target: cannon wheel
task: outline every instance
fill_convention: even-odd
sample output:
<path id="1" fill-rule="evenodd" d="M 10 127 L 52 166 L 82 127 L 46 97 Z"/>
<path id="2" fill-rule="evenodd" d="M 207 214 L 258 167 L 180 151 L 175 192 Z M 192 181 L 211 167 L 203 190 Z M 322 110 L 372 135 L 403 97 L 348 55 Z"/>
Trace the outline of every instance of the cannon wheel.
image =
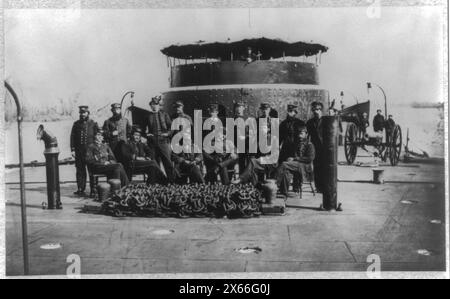
<path id="1" fill-rule="evenodd" d="M 389 150 L 389 156 L 390 162 L 392 166 L 396 166 L 398 163 L 400 159 L 402 143 L 402 135 L 401 128 L 399 125 L 395 125 L 390 137 Z"/>
<path id="2" fill-rule="evenodd" d="M 353 123 L 349 123 L 346 130 L 345 137 L 344 150 L 345 148 L 345 156 L 348 164 L 351 165 L 354 161 L 356 157 L 357 151 L 357 144 L 356 144 L 358 136 L 358 131 L 357 126 Z"/>

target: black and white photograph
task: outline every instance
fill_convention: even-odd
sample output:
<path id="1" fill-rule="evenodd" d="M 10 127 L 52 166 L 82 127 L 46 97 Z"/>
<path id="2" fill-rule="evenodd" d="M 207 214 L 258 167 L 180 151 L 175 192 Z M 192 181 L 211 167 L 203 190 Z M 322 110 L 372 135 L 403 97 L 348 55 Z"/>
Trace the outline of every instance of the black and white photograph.
<path id="1" fill-rule="evenodd" d="M 448 1 L 440 1 L 245 1 L 167 1 L 39 1 L 2 1 L 3 70 L 0 162 L 3 276 L 7 278 L 253 278 L 449 278 L 448 223 Z M 176 292 L 269 294 L 270 284 L 232 285 L 224 289 L 203 289 L 187 284 Z"/>

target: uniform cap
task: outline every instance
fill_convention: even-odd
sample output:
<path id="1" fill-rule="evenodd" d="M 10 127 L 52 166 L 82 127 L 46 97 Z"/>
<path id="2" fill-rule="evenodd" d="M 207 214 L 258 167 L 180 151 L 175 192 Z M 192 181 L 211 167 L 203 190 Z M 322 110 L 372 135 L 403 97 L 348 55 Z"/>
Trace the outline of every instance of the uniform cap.
<path id="1" fill-rule="evenodd" d="M 209 105 L 209 111 L 212 112 L 218 112 L 219 110 L 219 105 L 214 103 L 213 103 Z"/>
<path id="2" fill-rule="evenodd" d="M 294 111 L 297 112 L 296 110 L 298 106 L 290 104 L 286 106 L 288 107 L 287 108 L 288 112 Z"/>
<path id="3" fill-rule="evenodd" d="M 85 112 L 89 112 L 89 107 L 85 105 L 81 106 L 79 106 L 79 111 L 80 113 Z"/>
<path id="4" fill-rule="evenodd" d="M 121 108 L 121 104 L 119 103 L 115 103 L 111 104 L 111 109 Z"/>
<path id="5" fill-rule="evenodd" d="M 175 107 L 184 107 L 184 105 L 182 101 L 177 101 L 172 105 Z"/>
<path id="6" fill-rule="evenodd" d="M 141 134 L 142 134 L 142 129 L 138 126 L 133 126 L 132 130 L 132 134 L 136 133 L 137 132 Z"/>
<path id="7" fill-rule="evenodd" d="M 323 104 L 320 102 L 312 102 L 311 104 L 311 108 L 314 109 L 317 107 L 319 107 L 323 109 Z"/>
<path id="8" fill-rule="evenodd" d="M 303 125 L 299 127 L 298 130 L 299 133 L 303 132 L 303 131 L 307 132 L 307 127 Z"/>
<path id="9" fill-rule="evenodd" d="M 149 105 L 159 105 L 162 99 L 161 96 L 154 96 L 156 97 L 152 97 L 151 102 L 150 100 Z"/>
<path id="10" fill-rule="evenodd" d="M 271 108 L 271 105 L 268 103 L 261 103 L 260 108 L 261 109 L 266 109 Z"/>
<path id="11" fill-rule="evenodd" d="M 247 104 L 243 101 L 238 101 L 235 103 L 235 107 L 247 106 L 245 105 Z"/>

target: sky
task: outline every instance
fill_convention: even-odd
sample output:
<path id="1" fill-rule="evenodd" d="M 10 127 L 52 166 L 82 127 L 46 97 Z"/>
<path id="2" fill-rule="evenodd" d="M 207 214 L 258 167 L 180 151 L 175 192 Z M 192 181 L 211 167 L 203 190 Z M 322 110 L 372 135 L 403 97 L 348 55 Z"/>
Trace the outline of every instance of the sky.
<path id="1" fill-rule="evenodd" d="M 78 96 L 80 104 L 87 103 L 105 104 L 119 101 L 128 89 L 136 92 L 136 103 L 144 107 L 153 94 L 169 89 L 169 71 L 165 56 L 160 53 L 161 49 L 172 44 L 192 43 L 198 40 L 215 41 L 235 40 L 256 37 L 280 38 L 292 42 L 296 41 L 317 42 L 329 47 L 328 53 L 322 55 L 322 62 L 319 67 L 321 85 L 330 92 L 330 98 L 338 98 L 341 90 L 347 95 L 346 104 L 354 104 L 351 94 L 363 99 L 368 99 L 366 82 L 370 81 L 383 87 L 387 94 L 390 105 L 418 102 L 444 102 L 442 89 L 443 79 L 443 16 L 441 7 L 381 7 L 379 18 L 367 13 L 367 8 L 345 8 L 252 9 L 214 9 L 82 10 L 77 9 L 57 10 L 5 10 L 5 77 L 15 87 L 24 104 L 37 107 L 52 105 L 60 99 L 70 99 Z M 369 97 L 378 105 L 382 102 L 382 94 L 374 89 Z"/>

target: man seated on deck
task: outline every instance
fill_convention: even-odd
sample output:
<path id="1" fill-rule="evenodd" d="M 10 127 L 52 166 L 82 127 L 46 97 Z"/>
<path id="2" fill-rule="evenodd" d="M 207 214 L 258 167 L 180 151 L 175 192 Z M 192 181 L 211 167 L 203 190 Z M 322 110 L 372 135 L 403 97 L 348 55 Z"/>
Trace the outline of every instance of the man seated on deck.
<path id="1" fill-rule="evenodd" d="M 274 135 L 272 139 L 267 125 L 261 125 L 259 130 L 262 130 L 262 136 L 267 136 L 270 142 L 269 146 L 271 150 L 270 152 L 265 154 L 259 153 L 257 157 L 251 158 L 249 162 L 244 170 L 241 174 L 239 179 L 232 182 L 234 184 L 244 184 L 251 183 L 255 186 L 262 182 L 264 176 L 268 176 L 265 179 L 273 177 L 277 167 L 277 163 L 279 155 L 279 140 L 276 140 L 278 136 Z M 277 157 L 274 162 L 273 157 Z"/>
<path id="2" fill-rule="evenodd" d="M 290 175 L 298 175 L 300 182 L 299 189 L 305 180 L 311 182 L 314 178 L 312 163 L 315 157 L 315 150 L 313 144 L 308 139 L 307 129 L 305 125 L 298 129 L 298 135 L 295 144 L 294 156 L 287 159 L 287 161 L 281 163 L 278 167 L 276 173 L 277 182 L 279 186 L 281 194 L 287 197 L 289 188 Z"/>
<path id="3" fill-rule="evenodd" d="M 129 180 L 132 180 L 133 173 L 141 174 L 145 173 L 147 176 L 147 184 L 167 184 L 167 178 L 163 172 L 160 168 L 156 161 L 151 159 L 152 153 L 149 147 L 142 140 L 142 132 L 141 128 L 137 127 L 133 127 L 132 134 L 132 139 L 127 146 L 128 151 L 127 156 L 131 158 L 125 166 L 125 167 Z"/>
<path id="4" fill-rule="evenodd" d="M 193 150 L 196 148 L 194 144 L 190 144 L 190 142 L 182 143 L 182 152 L 178 154 L 172 152 L 172 161 L 174 162 L 175 176 L 175 183 L 182 184 L 186 183 L 186 175 L 189 179 L 191 184 L 194 183 L 205 183 L 201 169 L 202 165 L 203 157 L 202 153 L 197 153 Z M 186 141 L 191 140 L 191 133 L 189 129 L 184 136 L 183 142 L 185 139 Z"/>
<path id="5" fill-rule="evenodd" d="M 238 163 L 239 159 L 233 142 L 229 140 L 228 141 L 223 133 L 218 136 L 220 140 L 213 139 L 213 146 L 214 152 L 210 154 L 203 150 L 204 161 L 207 171 L 205 179 L 206 182 L 215 183 L 217 180 L 217 175 L 220 175 L 221 183 L 224 185 L 230 185 L 230 180 L 228 171 Z M 221 152 L 219 152 L 221 148 Z"/>
<path id="6" fill-rule="evenodd" d="M 86 156 L 86 161 L 90 170 L 94 174 L 102 174 L 106 175 L 108 179 L 120 179 L 122 188 L 123 187 L 129 184 L 129 181 L 126 173 L 121 163 L 117 163 L 114 155 L 111 149 L 108 145 L 103 143 L 103 138 L 104 131 L 99 128 L 96 133 L 94 143 L 90 144 L 87 149 Z"/>

